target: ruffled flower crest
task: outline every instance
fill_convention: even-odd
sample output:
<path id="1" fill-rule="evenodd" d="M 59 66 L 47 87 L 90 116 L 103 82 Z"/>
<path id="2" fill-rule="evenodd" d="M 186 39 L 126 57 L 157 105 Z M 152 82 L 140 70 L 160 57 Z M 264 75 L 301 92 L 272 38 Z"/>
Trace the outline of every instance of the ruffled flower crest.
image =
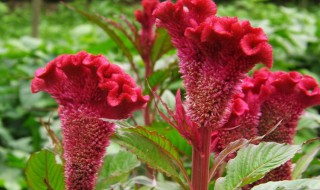
<path id="1" fill-rule="evenodd" d="M 135 11 L 135 15 L 136 19 L 141 25 L 142 27 L 140 33 L 140 37 L 139 37 L 142 54 L 143 59 L 147 59 L 150 55 L 151 51 L 155 38 L 155 31 L 154 27 L 156 18 L 152 15 L 153 12 L 160 3 L 159 0 L 142 0 L 143 11 L 139 10 Z"/>
<path id="2" fill-rule="evenodd" d="M 187 111 L 191 118 L 200 126 L 209 125 L 214 130 L 222 127 L 229 117 L 231 113 L 232 100 L 234 95 L 240 92 L 241 79 L 244 78 L 244 73 L 251 69 L 256 63 L 261 62 L 271 68 L 272 62 L 272 47 L 267 43 L 267 38 L 261 29 L 251 27 L 249 21 L 238 21 L 237 18 L 219 17 L 215 16 L 217 10 L 215 4 L 210 0 L 178 0 L 177 3 L 167 2 L 161 3 L 154 12 L 158 26 L 166 28 L 172 39 L 173 44 L 177 47 L 178 51 L 180 71 L 182 73 L 187 93 Z"/>
<path id="3" fill-rule="evenodd" d="M 271 133 L 264 137 L 263 141 L 272 142 L 292 144 L 299 118 L 306 108 L 320 104 L 320 89 L 318 83 L 312 77 L 295 72 L 284 72 L 280 71 L 276 72 L 272 72 L 267 69 L 262 69 L 255 72 L 251 80 L 255 83 L 253 89 L 263 85 L 268 90 L 269 94 L 266 99 L 262 101 L 260 110 L 261 114 L 257 128 L 258 130 L 258 135 L 264 135 L 281 120 L 280 125 Z M 253 186 L 270 181 L 291 180 L 292 176 L 291 168 L 292 164 L 289 160 L 288 162 L 266 174 L 264 178 L 245 188 L 246 189 Z"/>
<path id="4" fill-rule="evenodd" d="M 261 118 L 259 124 L 259 134 L 263 135 L 278 122 L 282 119 L 281 125 L 272 133 L 264 138 L 265 141 L 269 141 L 292 144 L 298 120 L 300 116 L 306 108 L 320 104 L 320 89 L 316 80 L 309 76 L 301 74 L 297 72 L 284 72 L 280 71 L 276 72 L 272 72 L 266 69 L 262 69 L 254 73 L 253 80 L 261 80 L 261 78 L 267 78 L 265 85 L 271 93 L 267 100 L 262 104 L 261 111 Z"/>
<path id="5" fill-rule="evenodd" d="M 72 190 L 89 189 L 94 189 L 96 173 L 101 166 L 105 150 L 109 143 L 109 137 L 114 131 L 114 124 L 102 121 L 101 118 L 116 119 L 123 119 L 130 116 L 132 112 L 145 106 L 148 100 L 149 96 L 142 96 L 140 88 L 136 87 L 135 83 L 132 78 L 128 75 L 119 67 L 110 63 L 107 59 L 100 55 L 94 56 L 82 51 L 75 55 L 62 55 L 47 64 L 45 68 L 38 69 L 35 73 L 35 78 L 32 80 L 31 89 L 33 93 L 44 91 L 49 93 L 56 100 L 59 105 L 59 114 L 62 122 L 62 126 L 65 166 L 66 188 Z"/>
<path id="6" fill-rule="evenodd" d="M 216 153 L 220 153 L 224 149 L 232 142 L 238 139 L 244 138 L 249 140 L 254 138 L 258 136 L 258 129 L 259 119 L 261 115 L 260 108 L 263 103 L 269 96 L 271 92 L 264 84 L 267 78 L 260 78 L 260 80 L 255 80 L 248 76 L 243 80 L 242 87 L 242 92 L 238 94 L 234 97 L 232 108 L 232 112 L 228 121 L 220 130 L 219 134 L 215 133 L 212 134 L 212 140 L 211 149 Z M 231 158 L 235 155 L 232 155 L 228 158 Z"/>

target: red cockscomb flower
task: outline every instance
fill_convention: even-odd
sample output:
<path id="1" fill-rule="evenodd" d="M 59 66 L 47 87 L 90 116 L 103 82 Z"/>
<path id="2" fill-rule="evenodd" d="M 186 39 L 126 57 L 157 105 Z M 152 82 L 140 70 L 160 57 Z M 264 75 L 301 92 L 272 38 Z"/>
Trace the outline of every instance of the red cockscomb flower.
<path id="1" fill-rule="evenodd" d="M 141 25 L 142 27 L 140 33 L 140 37 L 139 37 L 142 54 L 142 57 L 145 61 L 150 55 L 153 43 L 154 43 L 155 35 L 155 31 L 154 27 L 155 23 L 155 18 L 152 14 L 160 2 L 158 1 L 160 0 L 142 0 L 143 11 L 139 10 L 135 11 L 135 15 L 136 19 Z"/>
<path id="2" fill-rule="evenodd" d="M 221 128 L 228 119 L 231 113 L 230 109 L 234 95 L 240 92 L 241 79 L 244 78 L 244 74 L 253 67 L 256 63 L 261 62 L 271 68 L 272 62 L 272 47 L 267 43 L 267 38 L 262 29 L 258 28 L 253 28 L 248 21 L 240 21 L 236 18 L 222 17 L 215 16 L 217 10 L 215 4 L 210 0 L 178 0 L 177 3 L 167 2 L 161 3 L 154 12 L 158 26 L 166 28 L 172 39 L 173 44 L 177 47 L 180 61 L 179 65 L 187 92 L 187 111 L 193 121 L 194 121 L 200 126 L 210 126 L 213 130 Z"/>
<path id="3" fill-rule="evenodd" d="M 114 124 L 102 121 L 101 118 L 116 119 L 123 119 L 129 117 L 133 111 L 142 108 L 148 100 L 148 96 L 142 96 L 140 87 L 138 88 L 132 78 L 128 75 L 118 66 L 110 63 L 107 59 L 100 55 L 96 56 L 83 52 L 73 55 L 61 55 L 52 61 L 44 68 L 38 69 L 35 73 L 35 77 L 32 81 L 31 88 L 33 93 L 44 91 L 50 94 L 56 100 L 59 105 L 59 113 L 62 124 L 63 142 L 64 150 L 66 187 L 70 190 L 94 189 L 96 173 L 101 166 L 106 147 L 109 143 L 109 137 L 114 131 Z"/>
<path id="4" fill-rule="evenodd" d="M 234 97 L 231 116 L 226 124 L 224 125 L 219 134 L 213 134 L 212 139 L 212 150 L 218 154 L 232 142 L 239 139 L 244 138 L 249 140 L 253 138 L 258 136 L 258 129 L 259 119 L 261 115 L 260 107 L 269 96 L 271 92 L 264 84 L 267 78 L 260 78 L 256 80 L 248 76 L 243 80 L 242 87 L 242 92 L 238 94 Z M 233 155 L 228 158 L 231 158 L 235 155 Z"/>
<path id="5" fill-rule="evenodd" d="M 274 126 L 280 121 L 281 121 L 280 125 L 270 134 L 265 137 L 262 141 L 272 142 L 292 144 L 299 118 L 306 108 L 320 104 L 320 89 L 316 81 L 312 77 L 295 72 L 271 72 L 266 69 L 262 69 L 254 73 L 253 80 L 258 81 L 265 81 L 264 86 L 268 88 L 270 92 L 270 94 L 266 100 L 261 104 L 261 115 L 258 127 L 258 135 L 264 135 Z M 278 168 L 271 171 L 262 179 L 254 183 L 252 186 L 270 181 L 291 180 L 291 160 Z"/>
<path id="6" fill-rule="evenodd" d="M 281 125 L 272 133 L 264 138 L 264 141 L 292 144 L 295 133 L 298 120 L 300 116 L 306 108 L 320 104 L 320 89 L 315 79 L 309 76 L 301 74 L 297 72 L 271 72 L 266 69 L 262 69 L 254 74 L 254 79 L 257 80 L 262 77 L 268 77 L 266 84 L 271 93 L 267 100 L 262 105 L 261 109 L 262 115 L 259 124 L 259 134 L 263 135 L 279 121 L 282 120 Z"/>

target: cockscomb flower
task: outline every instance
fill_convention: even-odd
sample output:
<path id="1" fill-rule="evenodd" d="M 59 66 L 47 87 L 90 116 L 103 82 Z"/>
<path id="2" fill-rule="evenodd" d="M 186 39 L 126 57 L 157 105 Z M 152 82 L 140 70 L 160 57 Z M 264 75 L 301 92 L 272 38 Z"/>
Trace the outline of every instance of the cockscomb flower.
<path id="1" fill-rule="evenodd" d="M 254 73 L 254 79 L 258 80 L 261 78 L 269 77 L 265 85 L 270 91 L 270 95 L 261 107 L 261 116 L 258 129 L 259 135 L 263 135 L 277 123 L 281 120 L 282 121 L 275 131 L 265 137 L 264 141 L 292 144 L 299 118 L 306 108 L 320 104 L 320 89 L 315 79 L 309 76 L 301 74 L 297 72 L 284 72 L 280 71 L 276 72 L 271 72 L 266 69 L 262 69 Z"/>
<path id="2" fill-rule="evenodd" d="M 219 134 L 215 133 L 212 134 L 212 142 L 211 149 L 216 153 L 220 153 L 224 149 L 232 142 L 239 139 L 244 138 L 249 140 L 254 138 L 258 136 L 258 129 L 259 119 L 261 115 L 260 108 L 263 103 L 269 96 L 271 92 L 264 84 L 267 78 L 258 78 L 261 80 L 255 80 L 248 76 L 243 80 L 242 87 L 242 92 L 234 96 L 231 116 L 226 124 L 220 130 Z M 234 155 L 230 156 L 231 159 Z"/>
<path id="3" fill-rule="evenodd" d="M 143 11 L 139 10 L 135 11 L 135 16 L 137 21 L 141 24 L 142 28 L 140 32 L 140 38 L 139 38 L 142 54 L 142 58 L 145 59 L 150 56 L 150 54 L 155 37 L 155 31 L 154 27 L 155 23 L 155 18 L 152 14 L 160 2 L 158 1 L 160 0 L 142 0 Z"/>
<path id="4" fill-rule="evenodd" d="M 257 81 L 265 81 L 265 86 L 269 89 L 270 93 L 269 97 L 264 102 L 261 106 L 261 115 L 258 127 L 258 135 L 264 135 L 274 126 L 280 121 L 281 121 L 280 125 L 271 133 L 264 138 L 263 141 L 272 142 L 292 144 L 299 118 L 306 108 L 320 104 L 320 89 L 315 79 L 309 76 L 301 74 L 297 72 L 271 72 L 266 69 L 262 69 L 254 73 L 253 79 Z M 278 168 L 271 171 L 262 179 L 253 184 L 255 185 L 269 181 L 291 180 L 291 160 Z"/>
<path id="5" fill-rule="evenodd" d="M 118 66 L 110 63 L 107 59 L 100 55 L 95 56 L 82 51 L 75 55 L 62 55 L 47 64 L 45 68 L 38 69 L 35 73 L 35 78 L 32 80 L 31 89 L 33 93 L 44 91 L 50 94 L 56 100 L 59 105 L 59 113 L 62 125 L 63 142 L 65 165 L 65 174 L 66 188 L 69 190 L 89 190 L 94 188 L 96 173 L 101 166 L 106 147 L 109 143 L 109 137 L 114 131 L 114 124 L 100 120 L 101 118 L 116 119 L 124 119 L 130 116 L 133 111 L 142 108 L 148 100 L 148 96 L 142 96 L 140 87 L 138 88 L 132 78 L 128 75 Z"/>
<path id="6" fill-rule="evenodd" d="M 173 44 L 178 50 L 178 54 L 180 61 L 179 65 L 182 75 L 187 93 L 187 111 L 193 121 L 195 121 L 200 126 L 209 126 L 214 130 L 222 127 L 230 116 L 233 96 L 239 93 L 241 89 L 240 85 L 245 73 L 251 69 L 255 64 L 260 62 L 271 68 L 272 63 L 272 49 L 267 40 L 266 36 L 261 28 L 253 28 L 248 21 L 240 21 L 236 18 L 222 17 L 215 16 L 217 10 L 215 4 L 210 0 L 179 0 L 174 4 L 169 1 L 161 3 L 153 13 L 158 20 L 156 22 L 158 26 L 166 28 L 172 39 Z"/>

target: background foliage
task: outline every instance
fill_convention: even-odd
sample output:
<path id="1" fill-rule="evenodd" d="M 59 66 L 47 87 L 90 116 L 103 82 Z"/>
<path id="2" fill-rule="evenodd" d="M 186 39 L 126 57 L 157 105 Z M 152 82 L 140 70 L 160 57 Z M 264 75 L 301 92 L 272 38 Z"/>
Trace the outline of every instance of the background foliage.
<path id="1" fill-rule="evenodd" d="M 30 3 L 24 3 L 16 7 L 14 11 L 10 11 L 8 5 L 0 2 L 0 160 L 0 189 L 28 189 L 24 171 L 33 169 L 26 165 L 32 152 L 38 151 L 43 147 L 51 148 L 51 143 L 43 125 L 49 125 L 56 134 L 60 133 L 56 103 L 45 93 L 31 94 L 30 89 L 30 81 L 33 76 L 34 71 L 58 55 L 65 53 L 73 53 L 83 50 L 96 54 L 100 53 L 106 55 L 111 62 L 118 63 L 130 73 L 129 66 L 122 51 L 118 49 L 114 42 L 97 26 L 88 22 L 85 18 L 75 12 L 71 11 L 62 4 L 47 4 L 43 7 L 39 29 L 40 33 L 39 39 L 30 37 L 31 29 L 31 7 Z M 241 19 L 249 19 L 256 26 L 262 27 L 266 32 L 274 49 L 274 70 L 297 70 L 303 73 L 312 75 L 319 80 L 320 72 L 320 17 L 319 4 L 308 2 L 301 6 L 274 4 L 268 1 L 246 0 L 219 4 L 219 15 L 237 16 Z M 128 188 L 137 183 L 146 189 L 152 185 L 153 181 L 148 178 L 140 176 L 146 172 L 134 155 L 124 150 L 115 143 L 107 150 L 111 156 L 107 163 L 115 163 L 125 157 L 130 158 L 125 165 L 104 166 L 99 178 L 100 184 L 99 189 L 120 181 L 123 188 Z M 96 12 L 106 17 L 117 19 L 120 13 L 126 14 L 129 19 L 133 19 L 133 13 L 140 5 L 131 1 L 122 2 L 104 1 L 93 1 L 88 7 L 85 1 L 76 1 L 71 3 L 73 7 L 90 12 Z M 156 66 L 160 71 L 149 80 L 162 81 L 164 86 L 162 96 L 171 108 L 174 103 L 174 92 L 183 86 L 175 68 L 170 80 L 166 80 L 160 69 L 168 67 L 167 61 L 176 58 L 169 56 L 163 60 L 159 61 Z M 318 110 L 314 109 L 307 112 L 301 121 L 295 143 L 301 143 L 309 139 L 319 136 L 320 118 L 318 114 Z M 179 154 L 184 155 L 183 165 L 190 168 L 190 147 L 182 138 L 178 138 L 178 133 L 164 123 L 160 121 L 153 124 L 154 129 L 174 142 Z M 303 151 L 294 158 L 294 160 L 312 158 L 318 155 L 318 159 L 309 159 L 311 166 L 302 168 L 294 175 L 306 177 L 320 175 L 320 165 L 317 142 L 304 147 Z M 162 189 L 177 189 L 177 185 L 166 180 L 164 176 L 158 174 L 157 178 Z M 137 54 L 133 58 L 139 65 L 139 72 L 143 67 L 142 62 Z M 41 152 L 32 156 L 34 159 L 43 160 L 39 155 L 43 155 L 48 152 Z M 139 167 L 135 174 L 129 172 L 135 167 Z M 135 176 L 130 181 L 126 180 L 130 174 Z M 137 114 L 138 122 L 141 115 Z"/>

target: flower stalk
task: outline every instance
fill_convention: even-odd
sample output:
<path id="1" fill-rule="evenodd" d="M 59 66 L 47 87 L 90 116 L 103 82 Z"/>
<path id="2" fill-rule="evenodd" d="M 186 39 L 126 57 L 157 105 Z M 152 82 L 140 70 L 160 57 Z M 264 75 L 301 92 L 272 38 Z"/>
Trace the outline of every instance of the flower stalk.
<path id="1" fill-rule="evenodd" d="M 193 147 L 192 158 L 192 178 L 191 182 L 192 184 L 193 190 L 208 190 L 209 173 L 210 161 L 210 156 L 211 150 L 210 152 L 211 135 L 212 131 L 210 127 L 202 127 L 198 130 L 202 138 L 202 145 L 200 149 L 196 148 L 198 147 Z"/>

